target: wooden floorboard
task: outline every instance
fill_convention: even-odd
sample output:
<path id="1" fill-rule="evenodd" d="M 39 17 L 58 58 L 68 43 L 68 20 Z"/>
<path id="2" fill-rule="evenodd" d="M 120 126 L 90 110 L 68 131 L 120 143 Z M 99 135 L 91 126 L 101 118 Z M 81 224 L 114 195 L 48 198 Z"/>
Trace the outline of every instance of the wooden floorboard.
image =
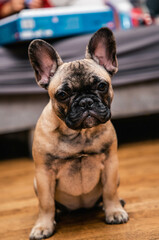
<path id="1" fill-rule="evenodd" d="M 87 211 L 80 211 L 59 215 L 55 235 L 49 239 L 52 240 L 61 240 L 65 239 L 70 240 L 159 240 L 159 140 L 155 140 L 138 143 L 126 144 L 119 148 L 120 168 L 121 184 L 119 190 L 120 197 L 126 200 L 126 210 L 128 211 L 130 219 L 127 224 L 119 225 L 106 225 L 104 222 L 104 214 L 102 209 L 98 208 Z M 0 239 L 7 240 L 27 240 L 30 231 L 36 219 L 38 211 L 38 203 L 33 190 L 34 165 L 31 159 L 11 159 L 11 160 L 0 161 Z"/>

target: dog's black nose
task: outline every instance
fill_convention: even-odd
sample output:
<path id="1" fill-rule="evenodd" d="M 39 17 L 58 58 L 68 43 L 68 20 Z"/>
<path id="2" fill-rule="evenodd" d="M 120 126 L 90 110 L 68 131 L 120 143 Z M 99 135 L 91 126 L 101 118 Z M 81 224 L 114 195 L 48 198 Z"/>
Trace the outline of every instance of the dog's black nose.
<path id="1" fill-rule="evenodd" d="M 90 98 L 82 98 L 79 103 L 79 106 L 84 107 L 82 108 L 91 107 L 93 104 L 93 100 Z"/>

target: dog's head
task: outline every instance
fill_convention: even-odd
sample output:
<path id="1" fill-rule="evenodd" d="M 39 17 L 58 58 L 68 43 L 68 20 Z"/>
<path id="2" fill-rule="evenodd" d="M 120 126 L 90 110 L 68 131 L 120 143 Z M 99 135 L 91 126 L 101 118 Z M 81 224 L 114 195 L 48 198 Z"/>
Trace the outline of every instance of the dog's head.
<path id="1" fill-rule="evenodd" d="M 90 128 L 102 123 L 106 122 L 110 119 L 111 115 L 110 107 L 113 96 L 113 92 L 111 84 L 111 76 L 117 72 L 118 68 L 116 53 L 116 43 L 112 31 L 107 28 L 101 28 L 91 38 L 86 49 L 85 59 L 67 63 L 63 63 L 59 55 L 51 45 L 42 40 L 36 40 L 32 41 L 29 47 L 29 55 L 30 61 L 34 69 L 37 83 L 42 87 L 48 90 L 49 95 L 52 102 L 52 106 L 57 116 L 64 121 L 69 128 L 74 129 Z"/>

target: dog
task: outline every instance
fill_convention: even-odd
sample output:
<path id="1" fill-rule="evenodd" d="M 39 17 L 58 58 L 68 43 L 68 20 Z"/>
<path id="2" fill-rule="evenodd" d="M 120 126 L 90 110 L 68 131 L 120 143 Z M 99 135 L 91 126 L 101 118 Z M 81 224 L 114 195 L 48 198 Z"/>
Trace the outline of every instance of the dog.
<path id="1" fill-rule="evenodd" d="M 117 147 L 117 139 L 115 131 L 111 121 L 111 104 L 113 97 L 113 91 L 111 83 L 111 77 L 118 71 L 118 65 L 116 53 L 116 44 L 114 36 L 111 30 L 107 28 L 101 28 L 91 38 L 86 49 L 85 59 L 64 63 L 59 55 L 51 45 L 40 39 L 34 40 L 31 43 L 28 50 L 30 62 L 35 72 L 35 77 L 38 85 L 48 90 L 50 101 L 44 109 L 37 123 L 34 136 L 33 147 L 33 156 L 35 164 L 35 186 L 39 202 L 39 216 L 30 234 L 30 239 L 41 239 L 50 237 L 54 233 L 55 225 L 55 209 L 56 203 L 70 210 L 93 207 L 102 196 L 106 224 L 119 224 L 128 222 L 128 215 L 120 202 L 117 191 L 119 181 Z"/>

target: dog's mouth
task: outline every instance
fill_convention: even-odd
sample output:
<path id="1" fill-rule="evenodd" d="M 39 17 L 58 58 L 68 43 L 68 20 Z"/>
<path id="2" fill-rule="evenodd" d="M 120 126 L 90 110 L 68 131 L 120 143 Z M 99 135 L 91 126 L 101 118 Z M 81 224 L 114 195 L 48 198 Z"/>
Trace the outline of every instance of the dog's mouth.
<path id="1" fill-rule="evenodd" d="M 66 120 L 65 121 L 67 126 L 72 129 L 76 130 L 80 129 L 91 128 L 100 124 L 107 122 L 111 117 L 111 114 L 109 109 L 107 112 L 103 112 L 103 114 L 100 114 L 92 110 L 85 110 L 81 115 L 76 118 L 71 119 L 70 117 L 66 118 Z"/>
<path id="2" fill-rule="evenodd" d="M 79 120 L 79 125 L 83 127 L 81 128 L 92 128 L 94 126 L 98 125 L 100 122 L 99 118 L 98 120 L 98 115 L 96 114 L 91 110 L 87 111 L 86 110 L 83 114 L 83 116 L 81 120 L 80 122 Z"/>

